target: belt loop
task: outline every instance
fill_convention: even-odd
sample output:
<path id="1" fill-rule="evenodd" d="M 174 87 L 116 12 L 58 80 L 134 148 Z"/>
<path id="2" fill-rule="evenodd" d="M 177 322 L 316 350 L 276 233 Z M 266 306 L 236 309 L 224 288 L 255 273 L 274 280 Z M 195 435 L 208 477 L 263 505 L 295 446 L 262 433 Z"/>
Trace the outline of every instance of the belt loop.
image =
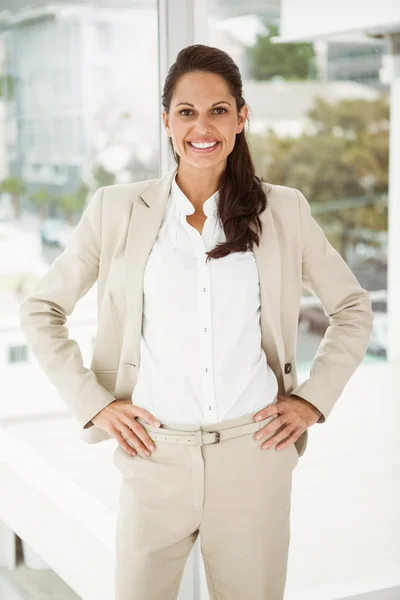
<path id="1" fill-rule="evenodd" d="M 200 446 L 204 445 L 203 444 L 202 432 L 203 433 L 201 430 L 197 430 L 193 433 L 195 433 L 196 440 L 196 444 Z"/>

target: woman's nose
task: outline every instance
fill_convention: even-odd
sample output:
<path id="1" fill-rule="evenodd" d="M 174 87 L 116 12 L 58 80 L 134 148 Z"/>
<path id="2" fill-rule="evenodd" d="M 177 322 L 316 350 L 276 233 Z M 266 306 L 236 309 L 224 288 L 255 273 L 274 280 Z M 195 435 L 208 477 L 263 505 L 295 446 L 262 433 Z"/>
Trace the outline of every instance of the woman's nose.
<path id="1" fill-rule="evenodd" d="M 196 130 L 203 133 L 209 129 L 209 117 L 207 116 L 198 116 L 197 120 L 196 121 Z"/>

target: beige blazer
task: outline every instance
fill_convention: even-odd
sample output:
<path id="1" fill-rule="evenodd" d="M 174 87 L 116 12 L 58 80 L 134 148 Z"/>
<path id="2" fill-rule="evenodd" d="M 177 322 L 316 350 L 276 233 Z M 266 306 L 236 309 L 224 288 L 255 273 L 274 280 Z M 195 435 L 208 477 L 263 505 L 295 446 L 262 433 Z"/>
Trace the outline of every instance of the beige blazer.
<path id="1" fill-rule="evenodd" d="M 112 437 L 92 424 L 90 419 L 114 399 L 130 399 L 138 377 L 142 318 L 143 276 L 146 262 L 160 228 L 172 180 L 176 172 L 176 167 L 158 179 L 108 186 L 97 190 L 75 229 L 68 245 L 20 304 L 20 323 L 32 353 L 80 425 L 80 435 L 85 442 L 95 443 Z M 259 245 L 253 247 L 260 280 L 262 346 L 278 381 L 279 393 L 287 395 L 295 394 L 306 399 L 322 412 L 321 422 L 325 421 L 348 381 L 365 356 L 373 323 L 369 293 L 361 287 L 349 267 L 328 241 L 323 232 L 311 215 L 309 203 L 299 190 L 274 184 L 268 196 L 266 210 L 259 216 L 264 226 Z M 319 297 L 330 323 L 313 361 L 309 377 L 298 386 L 296 367 L 296 345 L 302 283 Z M 66 323 L 76 303 L 98 280 L 98 324 L 90 368 L 85 368 L 77 341 L 69 338 Z M 299 456 L 304 453 L 307 443 L 307 430 L 295 443 Z"/>

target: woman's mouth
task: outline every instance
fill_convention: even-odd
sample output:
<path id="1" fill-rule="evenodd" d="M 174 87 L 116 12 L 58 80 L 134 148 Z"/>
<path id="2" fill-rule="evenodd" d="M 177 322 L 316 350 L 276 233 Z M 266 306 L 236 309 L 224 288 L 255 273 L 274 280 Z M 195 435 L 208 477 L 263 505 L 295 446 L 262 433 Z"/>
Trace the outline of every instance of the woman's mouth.
<path id="1" fill-rule="evenodd" d="M 196 153 L 200 153 L 200 154 L 213 152 L 219 145 L 221 143 L 218 141 L 210 143 L 198 143 L 188 142 L 188 144 L 191 150 Z"/>

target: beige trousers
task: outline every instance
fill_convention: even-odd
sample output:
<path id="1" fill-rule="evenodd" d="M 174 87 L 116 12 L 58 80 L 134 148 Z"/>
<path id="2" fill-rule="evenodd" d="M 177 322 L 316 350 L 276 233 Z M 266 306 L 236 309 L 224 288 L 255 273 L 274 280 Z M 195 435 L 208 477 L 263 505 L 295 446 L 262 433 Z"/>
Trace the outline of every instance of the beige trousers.
<path id="1" fill-rule="evenodd" d="M 292 473 L 299 459 L 295 445 L 276 452 L 274 446 L 267 450 L 260 449 L 263 440 L 255 440 L 254 432 L 204 445 L 187 445 L 155 441 L 156 448 L 148 458 L 128 455 L 118 444 L 112 461 L 122 475 L 116 533 L 115 600 L 177 600 L 186 561 L 199 534 L 210 600 L 282 600 L 284 595 L 289 544 Z M 209 432 L 223 430 L 254 422 L 253 414 L 212 425 L 195 426 L 164 422 L 161 429 L 153 427 L 138 419 L 152 438 L 152 432 L 160 433 L 165 429 Z M 270 417 L 256 425 L 261 428 L 271 421 Z"/>

